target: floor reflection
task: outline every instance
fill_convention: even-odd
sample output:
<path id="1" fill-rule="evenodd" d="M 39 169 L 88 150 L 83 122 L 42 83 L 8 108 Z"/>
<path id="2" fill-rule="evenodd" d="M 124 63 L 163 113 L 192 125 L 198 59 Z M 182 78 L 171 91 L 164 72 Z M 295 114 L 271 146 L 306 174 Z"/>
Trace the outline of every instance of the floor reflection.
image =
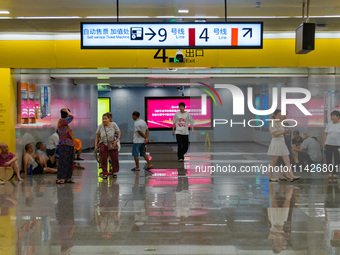
<path id="1" fill-rule="evenodd" d="M 225 148 L 220 145 L 210 148 L 215 155 L 210 155 L 197 147 L 191 146 L 198 151 L 180 167 L 170 169 L 152 169 L 152 173 L 143 170 L 135 173 L 130 171 L 134 163 L 127 151 L 120 157 L 121 169 L 117 179 L 111 178 L 104 180 L 98 176 L 98 165 L 92 153 L 81 155 L 86 159 L 81 164 L 86 169 L 74 169 L 75 184 L 55 185 L 55 175 L 29 176 L 21 183 L 9 181 L 0 186 L 0 254 L 125 254 L 203 254 L 207 255 L 220 254 L 338 254 L 340 242 L 340 191 L 338 182 L 328 183 L 327 175 L 302 173 L 303 179 L 297 183 L 286 182 L 268 183 L 268 176 L 257 172 L 245 174 L 229 173 L 196 172 L 197 167 L 212 166 L 216 157 L 222 158 Z M 265 157 L 260 154 L 266 150 L 261 146 L 235 145 L 228 147 L 234 154 L 248 149 L 256 151 L 256 156 L 249 153 L 237 156 L 250 160 L 254 158 L 265 161 Z"/>
<path id="2" fill-rule="evenodd" d="M 73 238 L 75 230 L 74 209 L 74 195 L 73 191 L 74 185 L 57 185 L 57 196 L 56 215 L 56 219 L 58 223 L 58 239 L 61 249 L 60 247 L 61 254 L 68 254 L 72 248 L 74 244 Z"/>
<path id="3" fill-rule="evenodd" d="M 118 232 L 121 224 L 120 213 L 121 213 L 119 205 L 119 184 L 116 183 L 116 179 L 111 178 L 102 181 L 98 185 L 98 189 L 96 199 L 97 197 L 97 202 L 95 208 L 95 219 L 97 226 L 98 233 L 102 236 L 103 239 L 107 240 L 111 238 L 114 232 Z"/>
<path id="4" fill-rule="evenodd" d="M 282 251 L 287 249 L 287 241 L 290 238 L 293 210 L 295 203 L 298 198 L 297 196 L 293 198 L 293 194 L 294 190 L 298 191 L 298 188 L 291 185 L 286 185 L 279 183 L 278 185 L 274 186 L 274 183 L 269 183 L 270 206 L 268 209 L 268 218 L 271 225 L 268 239 L 272 240 L 272 249 L 274 253 L 278 253 Z M 275 191 L 275 186 L 277 189 L 277 191 Z"/>

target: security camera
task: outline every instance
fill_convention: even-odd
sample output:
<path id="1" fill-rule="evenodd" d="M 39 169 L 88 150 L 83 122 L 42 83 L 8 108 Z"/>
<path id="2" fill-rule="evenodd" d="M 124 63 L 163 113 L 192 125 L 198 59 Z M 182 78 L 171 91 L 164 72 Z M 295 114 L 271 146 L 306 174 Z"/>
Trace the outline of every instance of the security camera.
<path id="1" fill-rule="evenodd" d="M 179 62 L 184 62 L 184 59 L 183 54 L 180 49 L 179 49 L 176 54 L 176 58 L 178 61 Z"/>

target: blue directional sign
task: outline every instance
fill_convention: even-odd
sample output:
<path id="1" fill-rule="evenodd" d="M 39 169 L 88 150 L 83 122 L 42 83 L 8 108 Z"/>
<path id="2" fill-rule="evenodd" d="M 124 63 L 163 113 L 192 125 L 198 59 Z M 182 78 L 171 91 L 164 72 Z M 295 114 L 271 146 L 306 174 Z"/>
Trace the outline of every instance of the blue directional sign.
<path id="1" fill-rule="evenodd" d="M 81 49 L 113 49 L 118 48 L 125 49 L 134 48 L 138 49 L 149 48 L 185 49 L 186 48 L 205 48 L 209 49 L 218 48 L 250 48 L 261 49 L 263 38 L 263 25 L 260 21 L 255 23 L 81 23 Z"/>

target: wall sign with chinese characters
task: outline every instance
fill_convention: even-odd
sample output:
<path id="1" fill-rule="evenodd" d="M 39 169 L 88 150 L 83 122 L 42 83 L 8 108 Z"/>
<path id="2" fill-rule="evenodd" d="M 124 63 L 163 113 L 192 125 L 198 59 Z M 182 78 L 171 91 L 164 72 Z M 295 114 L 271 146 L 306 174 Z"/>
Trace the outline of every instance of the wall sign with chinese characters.
<path id="1" fill-rule="evenodd" d="M 182 51 L 185 60 L 184 63 L 196 63 L 198 59 L 204 57 L 204 50 L 202 49 L 186 49 Z M 161 59 L 163 63 L 166 63 L 170 58 L 167 53 L 166 50 L 167 49 L 158 49 L 153 58 L 156 59 Z"/>
<path id="2" fill-rule="evenodd" d="M 172 49 L 186 49 L 190 48 L 213 49 L 222 49 L 233 48 L 231 49 L 245 48 L 262 49 L 263 33 L 263 24 L 260 22 L 252 23 L 81 23 L 81 49 L 118 49 L 116 48 L 126 49 L 132 48 L 139 49 L 165 48 Z"/>

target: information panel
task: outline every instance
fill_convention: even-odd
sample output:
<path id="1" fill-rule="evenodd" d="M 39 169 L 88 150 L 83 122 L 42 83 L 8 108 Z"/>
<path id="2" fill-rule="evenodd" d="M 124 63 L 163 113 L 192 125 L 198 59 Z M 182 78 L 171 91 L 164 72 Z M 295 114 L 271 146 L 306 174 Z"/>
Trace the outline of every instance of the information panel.
<path id="1" fill-rule="evenodd" d="M 256 23 L 81 23 L 81 49 L 113 49 L 118 48 L 125 49 L 134 48 L 138 49 L 149 48 L 149 49 L 156 48 L 178 49 L 193 48 L 216 49 L 225 49 L 230 48 L 234 49 L 243 48 L 262 49 L 263 33 L 263 25 L 261 21 Z"/>

